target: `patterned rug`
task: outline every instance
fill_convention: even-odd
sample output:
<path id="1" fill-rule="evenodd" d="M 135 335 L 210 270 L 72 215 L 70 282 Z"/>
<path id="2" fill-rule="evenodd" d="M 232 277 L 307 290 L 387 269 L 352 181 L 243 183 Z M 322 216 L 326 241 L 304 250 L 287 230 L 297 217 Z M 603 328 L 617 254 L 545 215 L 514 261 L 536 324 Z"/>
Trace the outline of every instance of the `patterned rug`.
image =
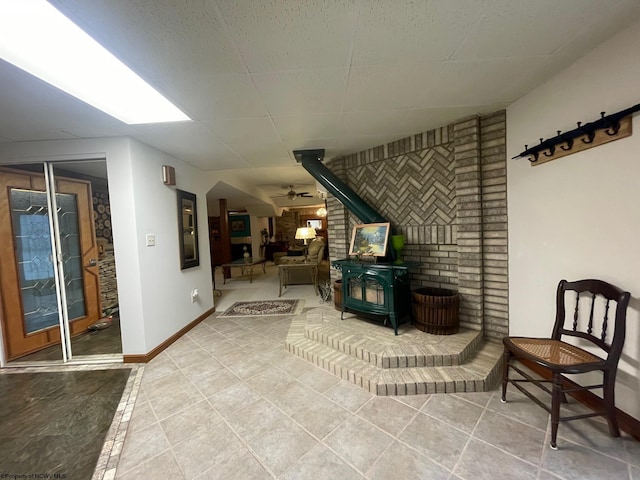
<path id="1" fill-rule="evenodd" d="M 218 317 L 235 317 L 258 316 L 289 315 L 297 314 L 301 312 L 304 305 L 304 300 L 268 300 L 264 301 L 236 302 Z"/>

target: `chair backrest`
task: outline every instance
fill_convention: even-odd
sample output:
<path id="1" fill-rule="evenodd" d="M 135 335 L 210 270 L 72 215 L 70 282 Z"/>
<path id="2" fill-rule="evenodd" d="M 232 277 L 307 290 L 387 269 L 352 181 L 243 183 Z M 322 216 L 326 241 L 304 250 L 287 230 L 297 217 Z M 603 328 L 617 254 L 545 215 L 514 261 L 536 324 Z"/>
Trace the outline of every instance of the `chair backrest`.
<path id="1" fill-rule="evenodd" d="M 317 237 L 311 241 L 308 247 L 308 255 L 313 257 L 318 256 L 321 250 L 323 251 L 325 245 L 323 237 Z"/>
<path id="2" fill-rule="evenodd" d="M 604 281 L 592 279 L 570 282 L 561 279 L 557 291 L 557 301 L 556 318 L 552 338 L 560 341 L 562 336 L 569 336 L 576 337 L 602 349 L 606 352 L 606 361 L 614 364 L 618 362 L 624 343 L 626 331 L 626 315 L 630 294 Z M 570 318 L 566 316 L 567 308 L 570 313 Z"/>

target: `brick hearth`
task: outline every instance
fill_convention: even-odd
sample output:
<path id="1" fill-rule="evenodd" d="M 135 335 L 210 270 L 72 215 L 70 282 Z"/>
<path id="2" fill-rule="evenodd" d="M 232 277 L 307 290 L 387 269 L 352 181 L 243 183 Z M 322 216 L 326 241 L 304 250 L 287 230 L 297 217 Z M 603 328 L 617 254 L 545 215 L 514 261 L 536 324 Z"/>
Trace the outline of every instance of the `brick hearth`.
<path id="1" fill-rule="evenodd" d="M 502 347 L 496 343 L 482 341 L 481 331 L 463 329 L 456 335 L 444 336 L 427 334 L 408 324 L 399 326 L 399 335 L 395 336 L 392 329 L 380 324 L 361 319 L 350 313 L 345 313 L 344 321 L 340 319 L 340 312 L 327 306 L 309 310 L 293 319 L 285 344 L 290 352 L 316 365 L 377 395 L 412 395 L 419 394 L 488 391 L 496 385 L 501 371 Z"/>

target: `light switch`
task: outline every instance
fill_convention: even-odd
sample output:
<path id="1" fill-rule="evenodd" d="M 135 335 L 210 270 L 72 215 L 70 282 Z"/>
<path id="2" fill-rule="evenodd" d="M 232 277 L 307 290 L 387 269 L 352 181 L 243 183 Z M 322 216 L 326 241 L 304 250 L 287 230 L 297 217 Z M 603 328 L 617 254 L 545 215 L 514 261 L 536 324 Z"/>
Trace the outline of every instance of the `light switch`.
<path id="1" fill-rule="evenodd" d="M 155 246 L 156 242 L 155 234 L 146 234 L 146 246 Z"/>

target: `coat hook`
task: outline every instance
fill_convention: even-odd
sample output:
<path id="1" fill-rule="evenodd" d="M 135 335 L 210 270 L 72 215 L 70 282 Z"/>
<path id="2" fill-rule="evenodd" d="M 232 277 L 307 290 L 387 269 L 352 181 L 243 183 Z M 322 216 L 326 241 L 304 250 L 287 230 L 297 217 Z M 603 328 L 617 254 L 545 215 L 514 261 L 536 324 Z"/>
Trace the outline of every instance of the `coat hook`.
<path id="1" fill-rule="evenodd" d="M 564 145 L 560 145 L 560 148 L 565 151 L 571 150 L 573 146 L 573 139 L 571 138 L 567 138 L 563 135 L 561 133 L 561 129 L 557 131 L 559 137 L 562 141 L 566 142 L 566 146 Z"/>
<path id="2" fill-rule="evenodd" d="M 592 143 L 595 136 L 595 131 L 591 130 L 587 130 L 587 129 L 581 126 L 581 122 L 577 122 L 578 128 L 583 134 L 587 136 L 587 139 L 583 138 L 582 137 L 582 141 L 586 144 Z"/>
<path id="3" fill-rule="evenodd" d="M 613 136 L 617 134 L 620 128 L 621 127 L 620 122 L 617 121 L 610 125 L 610 127 L 605 130 L 605 133 L 610 136 Z"/>
<path id="4" fill-rule="evenodd" d="M 603 115 L 602 119 L 604 120 L 605 133 L 610 136 L 613 136 L 617 134 L 621 126 L 619 120 L 612 122 L 610 117 L 605 118 L 604 116 L 604 112 L 601 112 Z"/>
<path id="5" fill-rule="evenodd" d="M 546 157 L 550 157 L 554 155 L 555 151 L 555 145 L 551 145 L 548 150 L 550 151 L 548 152 L 543 152 Z"/>

